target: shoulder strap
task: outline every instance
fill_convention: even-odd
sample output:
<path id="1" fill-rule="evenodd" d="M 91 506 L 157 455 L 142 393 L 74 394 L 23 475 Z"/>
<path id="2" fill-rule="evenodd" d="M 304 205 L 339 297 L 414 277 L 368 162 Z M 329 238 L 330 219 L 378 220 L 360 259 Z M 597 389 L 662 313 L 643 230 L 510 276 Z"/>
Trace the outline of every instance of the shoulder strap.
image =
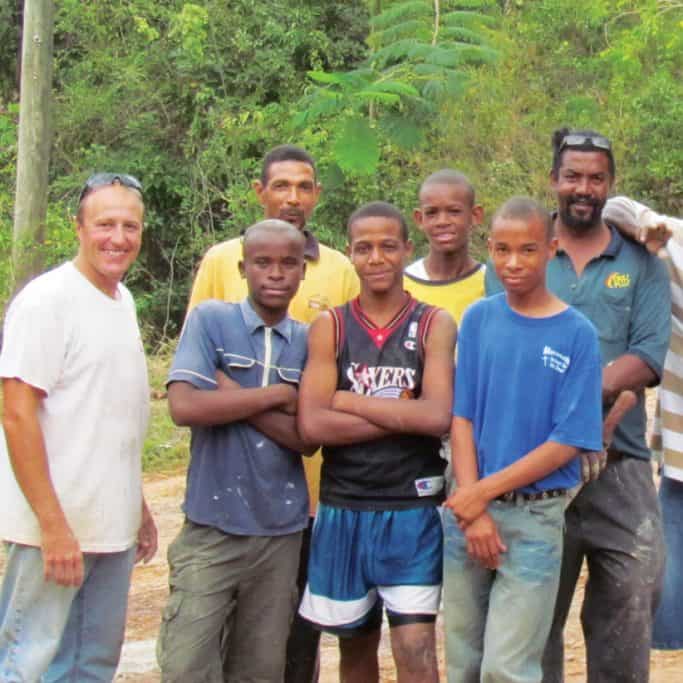
<path id="1" fill-rule="evenodd" d="M 431 326 L 433 320 L 437 312 L 441 310 L 439 307 L 423 304 L 423 308 L 421 312 L 420 319 L 418 323 L 418 330 L 417 334 L 418 344 L 418 353 L 421 361 L 424 361 L 424 350 L 426 342 Z"/>
<path id="2" fill-rule="evenodd" d="M 328 309 L 333 321 L 335 338 L 335 358 L 338 359 L 345 340 L 345 310 L 346 306 L 339 306 Z"/>

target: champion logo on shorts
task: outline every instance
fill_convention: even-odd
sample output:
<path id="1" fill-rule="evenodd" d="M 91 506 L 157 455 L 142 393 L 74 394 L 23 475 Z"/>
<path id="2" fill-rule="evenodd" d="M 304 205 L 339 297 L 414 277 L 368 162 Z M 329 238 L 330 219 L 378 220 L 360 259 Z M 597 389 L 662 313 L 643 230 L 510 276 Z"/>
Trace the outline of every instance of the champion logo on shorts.
<path id="1" fill-rule="evenodd" d="M 432 496 L 440 492 L 444 487 L 444 476 L 435 476 L 433 477 L 428 477 L 415 480 L 415 486 L 418 497 Z"/>

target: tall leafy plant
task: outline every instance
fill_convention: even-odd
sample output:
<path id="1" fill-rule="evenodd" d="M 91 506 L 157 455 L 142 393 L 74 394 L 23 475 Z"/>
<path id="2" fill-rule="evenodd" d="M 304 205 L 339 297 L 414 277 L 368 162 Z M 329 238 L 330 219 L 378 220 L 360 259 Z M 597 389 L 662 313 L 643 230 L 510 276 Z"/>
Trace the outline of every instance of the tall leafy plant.
<path id="1" fill-rule="evenodd" d="M 406 152 L 416 149 L 435 120 L 444 101 L 461 94 L 468 80 L 472 67 L 494 61 L 497 53 L 491 45 L 496 18 L 496 4 L 490 0 L 402 0 L 381 8 L 370 21 L 369 54 L 364 64 L 355 70 L 344 72 L 309 71 L 313 85 L 294 122 L 297 127 L 326 127 L 332 136 L 334 161 L 345 174 L 367 175 L 376 172 L 383 145 Z"/>

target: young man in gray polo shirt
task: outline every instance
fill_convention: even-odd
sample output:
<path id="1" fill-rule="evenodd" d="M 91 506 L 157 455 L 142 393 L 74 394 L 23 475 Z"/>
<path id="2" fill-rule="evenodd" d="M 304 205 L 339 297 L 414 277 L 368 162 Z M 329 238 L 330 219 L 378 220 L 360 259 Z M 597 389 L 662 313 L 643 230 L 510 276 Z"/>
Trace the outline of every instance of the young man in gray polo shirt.
<path id="1" fill-rule="evenodd" d="M 606 409 L 623 390 L 633 389 L 639 400 L 617 427 L 605 470 L 597 480 L 586 484 L 567 509 L 562 573 L 553 626 L 544 657 L 544 682 L 548 683 L 563 680 L 563 630 L 583 559 L 587 559 L 589 574 L 582 611 L 582 624 L 586 641 L 588 681 L 648 681 L 652 619 L 661 583 L 663 552 L 661 520 L 645 436 L 644 388 L 659 383 L 670 332 L 670 293 L 667 273 L 661 261 L 622 237 L 600 217 L 616 173 L 610 141 L 596 132 L 560 129 L 553 136 L 553 163 L 550 182 L 558 200 L 555 228 L 560 245 L 556 258 L 548 264 L 548 285 L 554 293 L 586 315 L 598 329 L 603 366 L 603 402 Z"/>
<path id="2" fill-rule="evenodd" d="M 192 427 L 191 458 L 184 509 L 187 518 L 179 535 L 169 548 L 170 594 L 159 635 L 158 656 L 164 682 L 223 681 L 222 644 L 227 648 L 226 681 L 279 681 L 283 678 L 287 637 L 297 598 L 296 579 L 302 530 L 308 522 L 308 496 L 300 453 L 308 450 L 298 435 L 295 420 L 298 383 L 306 356 L 306 327 L 287 316 L 287 308 L 304 275 L 304 237 L 294 226 L 279 220 L 267 220 L 250 227 L 245 234 L 240 272 L 247 282 L 249 296 L 239 304 L 210 300 L 200 303 L 188 316 L 169 376 L 169 408 L 175 423 Z"/>

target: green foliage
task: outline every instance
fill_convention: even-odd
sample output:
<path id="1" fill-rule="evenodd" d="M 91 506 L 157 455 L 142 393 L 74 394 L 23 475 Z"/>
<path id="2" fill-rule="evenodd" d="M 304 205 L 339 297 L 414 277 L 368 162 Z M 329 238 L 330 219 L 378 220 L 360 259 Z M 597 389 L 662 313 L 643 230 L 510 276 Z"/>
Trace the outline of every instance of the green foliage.
<path id="1" fill-rule="evenodd" d="M 462 94 L 468 79 L 467 66 L 492 62 L 496 54 L 487 44 L 490 35 L 488 29 L 493 23 L 492 16 L 470 10 L 470 6 L 457 1 L 409 0 L 390 5 L 370 20 L 371 31 L 368 41 L 371 51 L 362 67 L 346 72 L 308 72 L 315 85 L 303 102 L 301 111 L 294 119 L 294 126 L 311 130 L 324 126 L 332 141 L 332 163 L 351 180 L 356 176 L 369 176 L 378 172 L 381 159 L 415 152 L 438 121 L 438 109 L 451 98 Z M 480 0 L 480 6 L 490 9 L 494 4 Z"/>
<path id="2" fill-rule="evenodd" d="M 676 214 L 683 213 L 683 7 L 670 0 L 387 0 L 368 2 L 361 0 L 268 0 L 256 4 L 247 0 L 100 1 L 58 0 L 55 42 L 55 138 L 52 153 L 46 259 L 50 265 L 70 256 L 75 247 L 71 218 L 81 184 L 93 170 L 130 171 L 144 181 L 147 212 L 143 251 L 127 280 L 136 297 L 149 349 L 163 348 L 181 324 L 194 269 L 207 246 L 236 234 L 262 213 L 251 188 L 265 150 L 284 141 L 303 145 L 315 156 L 324 190 L 312 227 L 326 244 L 343 247 L 345 218 L 360 203 L 382 197 L 409 213 L 415 204 L 418 184 L 428 173 L 448 165 L 469 174 L 488 213 L 511 194 L 528 194 L 552 201 L 547 188 L 551 131 L 562 125 L 596 128 L 614 139 L 620 190 Z M 16 77 L 20 27 L 19 1 L 0 0 L 0 297 L 6 300 L 11 280 L 10 260 L 18 115 Z"/>
<path id="3" fill-rule="evenodd" d="M 18 74 L 17 65 L 20 47 L 20 24 L 22 18 L 20 8 L 21 4 L 15 0 L 0 0 L 0 111 L 2 111 L 4 104 L 13 98 L 18 90 Z"/>
<path id="4" fill-rule="evenodd" d="M 189 429 L 178 427 L 171 420 L 167 405 L 165 385 L 171 360 L 172 349 L 165 345 L 155 354 L 150 356 L 148 364 L 152 396 L 149 428 L 143 449 L 142 459 L 143 471 L 148 472 L 172 472 L 187 464 L 189 457 Z"/>

